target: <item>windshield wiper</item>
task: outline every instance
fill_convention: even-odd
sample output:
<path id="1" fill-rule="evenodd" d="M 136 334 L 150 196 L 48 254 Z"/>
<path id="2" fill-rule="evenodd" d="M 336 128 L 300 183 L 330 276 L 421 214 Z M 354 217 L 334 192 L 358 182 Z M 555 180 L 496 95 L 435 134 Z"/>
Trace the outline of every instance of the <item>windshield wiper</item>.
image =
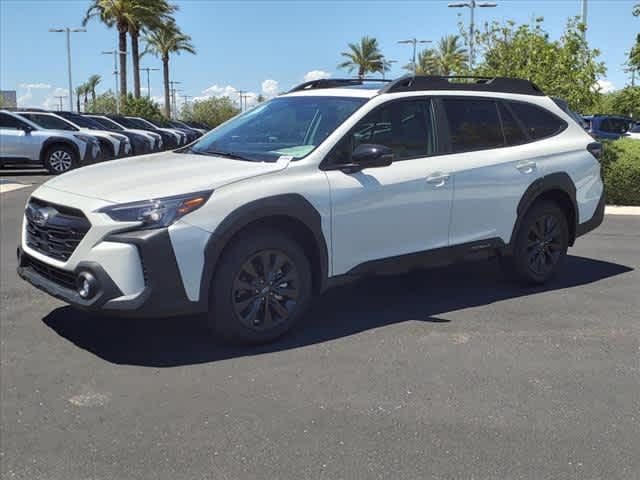
<path id="1" fill-rule="evenodd" d="M 204 150 L 198 151 L 200 150 L 189 149 L 193 153 L 207 155 L 214 155 L 221 156 L 233 159 L 248 161 L 255 161 L 251 159 L 233 152 L 227 152 L 215 150 Z"/>

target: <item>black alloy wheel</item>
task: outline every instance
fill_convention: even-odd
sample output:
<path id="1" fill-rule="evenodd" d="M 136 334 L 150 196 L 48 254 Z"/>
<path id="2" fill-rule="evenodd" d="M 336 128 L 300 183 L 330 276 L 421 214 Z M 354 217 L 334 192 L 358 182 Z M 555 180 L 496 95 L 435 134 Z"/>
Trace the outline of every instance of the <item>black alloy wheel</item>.
<path id="1" fill-rule="evenodd" d="M 270 342 L 285 334 L 303 316 L 312 296 L 312 273 L 310 260 L 301 245 L 283 231 L 265 226 L 249 227 L 230 240 L 217 262 L 209 291 L 209 310 L 207 318 L 208 324 L 218 338 L 234 343 L 259 344 Z"/>
<path id="2" fill-rule="evenodd" d="M 294 263 L 284 252 L 277 250 L 263 250 L 251 256 L 243 265 L 233 281 L 232 298 L 235 313 L 245 327 L 257 330 L 267 330 L 277 326 L 287 320 L 295 309 L 299 295 L 299 276 Z"/>
<path id="3" fill-rule="evenodd" d="M 529 227 L 527 238 L 527 257 L 529 268 L 537 275 L 544 276 L 553 270 L 561 257 L 563 247 L 560 230 L 560 221 L 553 215 L 548 213 L 534 220 Z"/>

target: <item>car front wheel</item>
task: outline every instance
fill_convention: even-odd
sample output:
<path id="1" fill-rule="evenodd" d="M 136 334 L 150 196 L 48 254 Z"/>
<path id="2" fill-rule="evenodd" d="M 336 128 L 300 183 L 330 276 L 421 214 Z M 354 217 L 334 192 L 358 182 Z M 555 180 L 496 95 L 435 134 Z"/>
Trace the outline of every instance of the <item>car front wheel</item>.
<path id="1" fill-rule="evenodd" d="M 55 175 L 70 171 L 77 163 L 77 156 L 73 150 L 69 147 L 64 145 L 56 145 L 48 150 L 45 157 L 45 166 L 50 173 Z"/>
<path id="2" fill-rule="evenodd" d="M 250 230 L 234 240 L 230 247 L 224 251 L 212 283 L 208 322 L 216 335 L 228 341 L 239 343 L 259 344 L 275 340 L 289 330 L 303 314 L 311 297 L 311 274 L 309 262 L 302 248 L 293 240 L 279 231 L 266 228 Z"/>

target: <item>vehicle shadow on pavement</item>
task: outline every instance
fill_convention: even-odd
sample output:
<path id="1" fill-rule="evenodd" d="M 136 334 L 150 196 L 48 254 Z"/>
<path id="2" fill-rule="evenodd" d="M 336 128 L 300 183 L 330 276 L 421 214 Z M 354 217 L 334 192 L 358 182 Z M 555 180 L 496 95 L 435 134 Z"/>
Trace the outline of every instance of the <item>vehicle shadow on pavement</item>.
<path id="1" fill-rule="evenodd" d="M 57 308 L 43 319 L 44 323 L 72 343 L 112 363 L 158 367 L 166 367 L 211 362 L 232 358 L 291 349 L 347 336 L 371 329 L 409 320 L 426 322 L 425 329 L 438 329 L 437 324 L 450 320 L 440 319 L 437 315 L 508 299 L 588 284 L 634 270 L 629 267 L 613 263 L 568 255 L 565 273 L 545 286 L 523 287 L 513 283 L 504 277 L 495 261 L 469 263 L 403 275 L 368 278 L 327 292 L 315 301 L 304 321 L 279 341 L 265 346 L 251 347 L 224 345 L 212 338 L 202 318 L 196 316 L 162 319 L 127 319 L 94 315 L 68 307 Z"/>

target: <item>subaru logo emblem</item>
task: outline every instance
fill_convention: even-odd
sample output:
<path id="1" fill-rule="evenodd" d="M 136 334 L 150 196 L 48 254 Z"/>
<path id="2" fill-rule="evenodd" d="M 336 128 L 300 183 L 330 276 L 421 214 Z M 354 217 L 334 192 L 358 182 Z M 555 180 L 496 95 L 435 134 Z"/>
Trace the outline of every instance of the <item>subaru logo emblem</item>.
<path id="1" fill-rule="evenodd" d="M 39 208 L 30 206 L 29 208 L 30 218 L 34 224 L 40 227 L 44 227 L 46 225 L 50 218 L 54 216 L 57 212 L 56 210 L 50 207 L 43 207 Z"/>

